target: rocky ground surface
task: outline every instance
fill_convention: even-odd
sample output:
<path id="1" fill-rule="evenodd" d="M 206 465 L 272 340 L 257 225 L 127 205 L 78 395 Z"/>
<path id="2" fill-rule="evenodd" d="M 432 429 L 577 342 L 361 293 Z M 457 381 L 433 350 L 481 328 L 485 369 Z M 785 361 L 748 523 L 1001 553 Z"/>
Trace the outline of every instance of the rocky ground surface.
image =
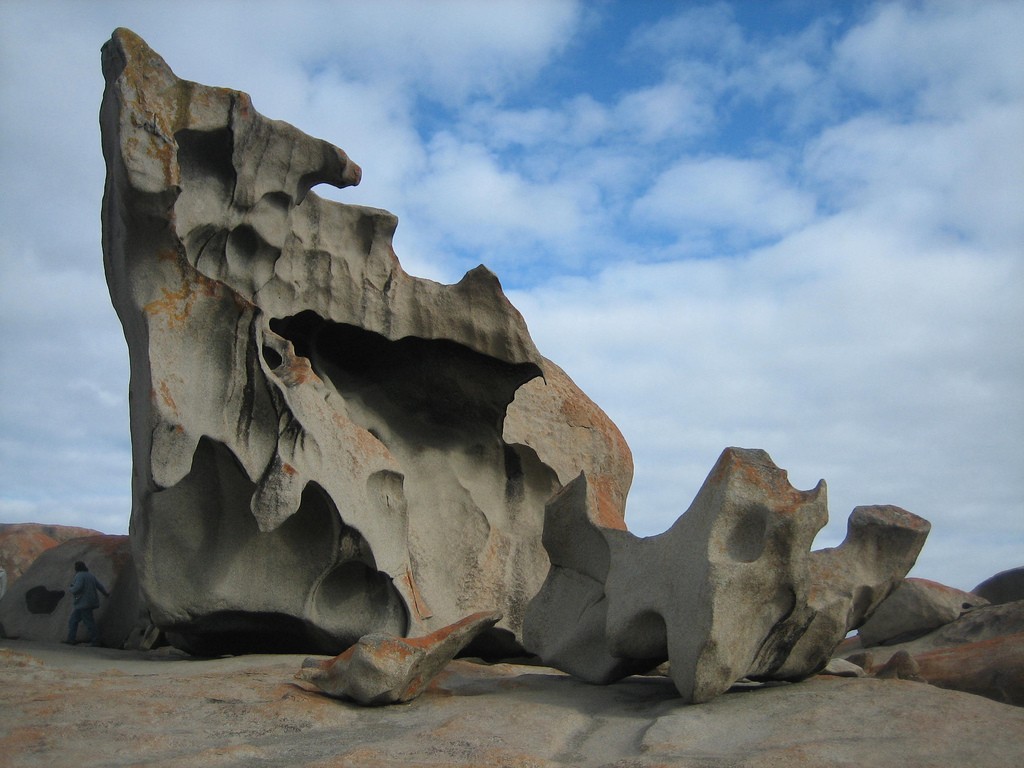
<path id="1" fill-rule="evenodd" d="M 167 649 L 147 653 L 0 639 L 0 765 L 22 768 L 76 766 L 305 766 L 323 768 L 394 766 L 773 766 L 1010 766 L 1024 754 L 1024 709 L 977 696 L 910 681 L 820 676 L 803 683 L 734 690 L 704 705 L 684 706 L 668 678 L 633 677 L 609 686 L 591 686 L 547 668 L 502 664 L 491 666 L 455 660 L 421 697 L 407 704 L 368 709 L 327 697 L 294 676 L 305 657 L 257 655 L 198 660 Z"/>

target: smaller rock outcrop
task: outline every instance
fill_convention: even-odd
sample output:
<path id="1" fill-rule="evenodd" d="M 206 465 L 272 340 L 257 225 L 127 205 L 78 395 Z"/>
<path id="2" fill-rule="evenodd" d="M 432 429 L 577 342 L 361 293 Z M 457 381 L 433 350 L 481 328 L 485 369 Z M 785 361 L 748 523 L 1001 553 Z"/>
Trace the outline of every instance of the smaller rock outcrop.
<path id="1" fill-rule="evenodd" d="M 894 654 L 882 665 L 876 669 L 873 669 L 871 675 L 878 679 L 895 679 L 919 682 L 926 682 L 920 675 L 920 669 L 914 657 L 905 650 L 900 650 Z"/>
<path id="2" fill-rule="evenodd" d="M 973 589 L 973 593 L 982 597 L 992 604 L 999 604 L 1012 602 L 1024 599 L 1024 566 L 1016 568 L 1005 570 L 987 579 Z"/>
<path id="3" fill-rule="evenodd" d="M 819 674 L 840 677 L 862 677 L 866 676 L 865 670 L 860 666 L 850 661 L 839 658 L 833 658 Z"/>
<path id="4" fill-rule="evenodd" d="M 366 706 L 376 706 L 409 701 L 419 696 L 438 673 L 464 648 L 482 632 L 494 626 L 502 618 L 499 612 L 479 612 L 423 637 L 403 638 L 381 633 L 368 634 L 339 656 L 329 660 L 307 659 L 296 677 L 312 683 L 328 695 L 353 701 Z"/>
<path id="5" fill-rule="evenodd" d="M 143 609 L 131 556 L 129 537 L 101 534 L 72 539 L 44 551 L 11 587 L 0 602 L 0 632 L 4 637 L 57 642 L 66 636 L 68 619 L 72 609 L 72 599 L 66 590 L 74 574 L 74 562 L 82 560 L 110 592 L 109 598 L 101 598 L 100 608 L 95 612 L 101 645 L 121 649 L 135 628 Z"/>
<path id="6" fill-rule="evenodd" d="M 41 553 L 71 539 L 92 536 L 102 535 L 99 531 L 78 527 L 32 523 L 8 523 L 0 525 L 0 564 L 7 572 L 9 585 L 18 579 L 29 567 Z"/>
<path id="7" fill-rule="evenodd" d="M 917 679 L 939 687 L 981 695 L 1003 703 L 1024 706 L 1024 600 L 1007 603 L 980 606 L 962 614 L 959 618 L 911 641 L 861 648 L 849 642 L 837 656 L 862 667 L 874 677 L 896 676 L 902 679 Z M 907 659 L 913 662 L 913 678 L 898 671 L 911 669 Z"/>
<path id="8" fill-rule="evenodd" d="M 1008 635 L 998 636 L 991 639 L 923 652 L 914 657 L 920 678 L 938 687 L 981 695 L 1003 703 L 1024 707 L 1024 632 Z"/>
<path id="9" fill-rule="evenodd" d="M 987 599 L 930 580 L 915 578 L 909 578 L 902 581 L 893 592 L 877 608 L 870 618 L 860 627 L 858 634 L 864 647 L 908 641 L 954 621 L 967 611 L 989 603 Z"/>
<path id="10" fill-rule="evenodd" d="M 930 528 L 928 522 L 894 506 L 857 507 L 850 517 L 847 539 L 839 547 L 810 553 L 811 542 L 828 519 L 824 481 L 811 491 L 797 491 L 764 451 L 729 448 L 724 451 L 688 510 L 663 534 L 643 539 L 596 523 L 584 474 L 569 484 L 547 505 L 543 541 L 552 563 L 546 582 L 527 609 L 524 631 L 525 646 L 550 664 L 590 682 L 606 683 L 650 669 L 668 658 L 672 680 L 684 700 L 695 703 L 715 698 L 740 678 L 798 680 L 820 672 L 848 631 L 860 625 L 912 568 Z"/>

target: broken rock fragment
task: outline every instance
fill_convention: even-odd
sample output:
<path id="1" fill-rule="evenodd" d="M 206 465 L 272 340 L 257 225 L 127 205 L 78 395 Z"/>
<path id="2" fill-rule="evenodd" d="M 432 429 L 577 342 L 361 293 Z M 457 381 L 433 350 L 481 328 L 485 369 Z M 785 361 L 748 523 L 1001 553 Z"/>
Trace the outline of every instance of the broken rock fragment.
<path id="1" fill-rule="evenodd" d="M 827 519 L 825 482 L 810 491 L 797 491 L 764 451 L 730 448 L 723 452 L 688 511 L 665 533 L 647 538 L 595 524 L 588 508 L 585 474 L 571 483 L 548 504 L 543 540 L 552 562 L 546 582 L 527 610 L 524 643 L 547 663 L 594 683 L 606 683 L 670 660 L 670 676 L 687 702 L 708 701 L 742 678 L 798 680 L 824 669 L 836 645 L 880 603 L 913 565 L 930 527 L 926 521 L 896 507 L 858 507 L 851 516 L 848 537 L 840 547 L 811 553 L 809 546 Z"/>
<path id="2" fill-rule="evenodd" d="M 297 677 L 312 683 L 328 695 L 351 700 L 363 705 L 374 706 L 409 701 L 421 694 L 441 670 L 481 632 L 491 627 L 500 620 L 502 614 L 494 612 L 479 612 L 424 637 L 405 638 L 379 633 L 367 635 L 336 658 L 325 661 L 307 659 Z"/>

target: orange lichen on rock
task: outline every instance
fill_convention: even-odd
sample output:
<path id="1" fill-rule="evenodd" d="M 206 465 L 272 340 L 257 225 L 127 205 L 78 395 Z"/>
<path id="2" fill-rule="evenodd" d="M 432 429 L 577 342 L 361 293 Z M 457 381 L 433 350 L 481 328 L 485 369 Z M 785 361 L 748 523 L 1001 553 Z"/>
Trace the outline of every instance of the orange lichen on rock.
<path id="1" fill-rule="evenodd" d="M 370 706 L 375 706 L 408 701 L 420 695 L 428 685 L 460 651 L 482 632 L 499 621 L 502 614 L 494 612 L 479 612 L 423 637 L 404 638 L 382 634 L 367 635 L 337 657 L 327 660 L 307 659 L 295 678 L 313 683 L 326 694 Z"/>

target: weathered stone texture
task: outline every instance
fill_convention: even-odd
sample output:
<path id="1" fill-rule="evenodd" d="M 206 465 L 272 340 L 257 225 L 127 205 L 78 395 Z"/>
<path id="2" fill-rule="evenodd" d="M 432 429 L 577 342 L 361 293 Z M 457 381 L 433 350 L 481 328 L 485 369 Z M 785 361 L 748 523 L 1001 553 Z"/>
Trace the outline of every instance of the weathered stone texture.
<path id="1" fill-rule="evenodd" d="M 403 638 L 377 633 L 365 636 L 349 649 L 331 660 L 307 659 L 296 677 L 314 684 L 326 694 L 368 706 L 376 706 L 410 701 L 423 693 L 434 678 L 477 636 L 498 622 L 502 615 L 494 612 L 479 612 L 423 637 Z"/>
<path id="2" fill-rule="evenodd" d="M 910 578 L 902 581 L 892 593 L 880 604 L 871 617 L 860 628 L 858 632 L 862 645 L 867 647 L 884 643 L 902 642 L 913 639 L 952 622 L 968 611 L 989 603 L 984 598 L 925 579 Z"/>
<path id="3" fill-rule="evenodd" d="M 31 565 L 41 553 L 68 540 L 88 536 L 102 535 L 99 531 L 78 527 L 32 523 L 9 523 L 0 525 L 0 563 L 7 572 L 9 584 L 13 584 Z"/>
<path id="4" fill-rule="evenodd" d="M 670 681 L 657 677 L 634 677 L 612 686 L 590 686 L 545 667 L 453 661 L 418 700 L 388 710 L 370 709 L 323 696 L 312 684 L 291 680 L 303 656 L 249 655 L 194 661 L 173 653 L 142 654 L 0 641 L 1 756 L 20 768 L 108 768 L 112 765 L 325 768 L 382 768 L 386 766 L 542 768 L 851 768 L 1005 768 L 1019 764 L 1024 734 L 1024 710 L 971 695 L 911 682 L 818 676 L 799 685 L 774 685 L 723 696 L 701 706 L 682 706 Z"/>
<path id="5" fill-rule="evenodd" d="M 44 551 L 11 587 L 0 602 L 0 633 L 6 637 L 56 642 L 65 638 L 73 600 L 67 589 L 75 574 L 74 562 L 82 560 L 108 590 L 111 596 L 100 598 L 100 607 L 94 613 L 102 645 L 121 649 L 134 630 L 144 609 L 141 603 L 128 536 L 98 535 L 77 537 Z"/>
<path id="6" fill-rule="evenodd" d="M 320 182 L 342 187 L 358 183 L 362 171 L 340 149 L 257 113 L 246 93 L 179 80 L 157 54 L 129 30 L 117 30 L 103 49 L 105 92 L 100 116 L 107 176 L 103 208 L 103 248 L 110 295 L 124 328 L 131 359 L 131 420 L 134 466 L 131 534 L 141 587 L 156 621 L 181 646 L 199 651 L 288 649 L 337 653 L 368 633 L 421 634 L 479 610 L 499 609 L 506 641 L 518 636 L 526 603 L 540 587 L 549 563 L 540 542 L 544 503 L 568 472 L 588 471 L 602 491 L 596 508 L 605 524 L 619 525 L 632 470 L 627 448 L 608 418 L 535 348 L 524 322 L 487 268 L 475 268 L 454 286 L 411 277 L 403 271 L 391 246 L 397 218 L 384 210 L 325 201 L 309 190 Z M 531 428 L 554 414 L 564 423 L 540 433 Z M 591 425 L 584 453 L 570 441 Z"/>
<path id="7" fill-rule="evenodd" d="M 687 512 L 665 533 L 644 539 L 595 524 L 588 508 L 587 481 L 582 474 L 549 503 L 543 538 L 552 563 L 547 580 L 528 610 L 524 632 L 526 646 L 552 665 L 592 682 L 606 683 L 669 660 L 672 679 L 685 701 L 702 702 L 717 696 L 741 678 L 797 680 L 824 669 L 836 645 L 886 597 L 914 563 L 930 528 L 928 522 L 896 507 L 859 507 L 851 514 L 847 539 L 837 548 L 809 552 L 814 537 L 827 520 L 824 481 L 811 491 L 797 491 L 764 451 L 729 448 L 723 453 Z"/>

